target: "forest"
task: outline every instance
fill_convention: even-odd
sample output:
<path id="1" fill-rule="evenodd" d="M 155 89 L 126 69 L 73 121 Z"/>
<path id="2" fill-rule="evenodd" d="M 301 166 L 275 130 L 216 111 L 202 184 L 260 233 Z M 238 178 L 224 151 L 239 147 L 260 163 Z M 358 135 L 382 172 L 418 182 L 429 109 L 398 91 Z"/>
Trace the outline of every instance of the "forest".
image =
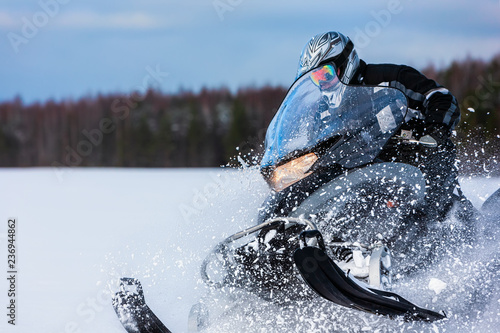
<path id="1" fill-rule="evenodd" d="M 235 92 L 223 87 L 212 89 L 205 88 L 197 92 L 181 90 L 173 95 L 152 89 L 144 93 L 134 92 L 127 94 L 103 94 L 59 101 L 50 100 L 29 104 L 24 103 L 19 96 L 9 101 L 0 102 L 0 167 L 87 167 L 216 167 L 246 161 L 254 164 L 258 159 L 250 158 L 261 154 L 266 129 L 285 95 L 288 87 L 263 86 L 242 88 Z M 496 176 L 500 175 L 498 163 L 500 147 L 500 54 L 488 61 L 469 58 L 451 63 L 447 68 L 438 69 L 430 65 L 421 71 L 447 88 L 456 96 L 461 108 L 462 120 L 453 139 L 457 145 L 463 173 L 471 175 L 478 174 Z"/>

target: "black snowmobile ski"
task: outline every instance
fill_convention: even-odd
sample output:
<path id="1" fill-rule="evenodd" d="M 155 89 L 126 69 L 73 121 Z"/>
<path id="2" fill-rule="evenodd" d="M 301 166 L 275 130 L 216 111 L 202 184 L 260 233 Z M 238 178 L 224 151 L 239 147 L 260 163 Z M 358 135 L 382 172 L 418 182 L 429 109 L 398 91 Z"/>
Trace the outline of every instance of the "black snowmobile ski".
<path id="1" fill-rule="evenodd" d="M 152 311 L 145 302 L 143 291 L 140 281 L 134 278 L 120 278 L 120 290 L 114 295 L 112 303 L 118 318 L 127 332 L 132 333 L 172 333 Z"/>
<path id="2" fill-rule="evenodd" d="M 400 296 L 394 293 L 365 287 L 359 282 L 357 282 L 336 265 L 333 260 L 329 258 L 325 252 L 321 234 L 316 230 L 302 232 L 301 236 L 305 241 L 305 237 L 316 237 L 321 248 L 308 246 L 297 249 L 294 254 L 294 261 L 302 276 L 309 286 L 321 296 L 339 305 L 380 315 L 386 315 L 391 318 L 395 318 L 401 316 L 408 321 L 418 320 L 429 321 L 444 319 L 446 315 L 419 307 Z"/>

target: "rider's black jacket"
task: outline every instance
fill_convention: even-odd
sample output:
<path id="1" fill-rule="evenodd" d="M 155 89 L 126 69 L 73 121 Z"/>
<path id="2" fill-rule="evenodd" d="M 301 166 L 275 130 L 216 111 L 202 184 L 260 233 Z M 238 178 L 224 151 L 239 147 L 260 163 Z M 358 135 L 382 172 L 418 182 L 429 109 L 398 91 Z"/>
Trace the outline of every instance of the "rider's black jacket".
<path id="1" fill-rule="evenodd" d="M 389 86 L 400 90 L 407 96 L 410 115 L 406 118 L 407 122 L 401 129 L 410 130 L 417 140 L 424 134 L 430 134 L 436 139 L 438 146 L 434 148 L 429 148 L 419 145 L 411 145 L 403 144 L 398 140 L 390 140 L 378 157 L 381 161 L 392 161 L 405 163 L 413 165 L 421 169 L 427 181 L 426 200 L 430 203 L 429 207 L 435 207 L 427 213 L 442 219 L 453 204 L 453 192 L 457 183 L 457 169 L 455 163 L 456 154 L 453 142 L 449 138 L 451 131 L 460 120 L 460 111 L 456 99 L 448 90 L 409 66 L 388 64 L 370 64 L 360 61 L 361 66 L 349 84 Z M 415 119 L 421 120 L 409 120 L 408 118 Z"/>
<path id="2" fill-rule="evenodd" d="M 413 117 L 424 120 L 426 124 L 443 124 L 448 130 L 452 130 L 458 123 L 460 119 L 460 111 L 456 99 L 447 89 L 428 78 L 414 68 L 405 65 L 383 64 L 367 64 L 360 59 L 360 67 L 354 76 L 350 84 L 381 85 L 393 87 L 399 89 L 407 96 L 409 109 Z"/>

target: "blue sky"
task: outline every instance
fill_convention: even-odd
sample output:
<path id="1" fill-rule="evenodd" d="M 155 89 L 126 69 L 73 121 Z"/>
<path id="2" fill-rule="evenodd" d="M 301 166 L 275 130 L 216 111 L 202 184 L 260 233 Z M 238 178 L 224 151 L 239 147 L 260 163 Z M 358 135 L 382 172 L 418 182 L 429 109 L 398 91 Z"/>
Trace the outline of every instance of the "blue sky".
<path id="1" fill-rule="evenodd" d="M 4 0 L 0 9 L 0 101 L 9 100 L 18 95 L 26 102 L 67 99 L 100 93 L 121 92 L 125 93 L 151 86 L 173 93 L 180 88 L 196 90 L 203 86 L 214 87 L 226 86 L 235 89 L 242 86 L 270 84 L 287 86 L 293 81 L 300 52 L 310 37 L 323 31 L 338 30 L 353 38 L 361 58 L 370 63 L 405 63 L 421 69 L 431 62 L 441 68 L 454 59 L 463 59 L 469 56 L 487 59 L 500 52 L 500 0 L 486 0 L 469 1 L 461 0 L 421 1 L 404 0 L 313 1 L 283 0 L 268 1 L 258 0 L 125 0 L 116 1 L 78 0 L 38 0 L 34 1 Z"/>

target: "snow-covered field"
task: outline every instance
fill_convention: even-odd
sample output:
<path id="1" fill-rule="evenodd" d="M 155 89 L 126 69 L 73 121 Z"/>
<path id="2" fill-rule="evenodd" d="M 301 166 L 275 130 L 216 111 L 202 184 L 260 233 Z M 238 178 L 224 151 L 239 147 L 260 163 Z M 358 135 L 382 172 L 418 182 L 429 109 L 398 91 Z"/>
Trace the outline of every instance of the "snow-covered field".
<path id="1" fill-rule="evenodd" d="M 29 169 L 0 169 L 0 257 L 3 274 L 0 284 L 0 332 L 124 332 L 111 306 L 111 290 L 120 276 L 134 276 L 142 281 L 148 303 L 173 332 L 186 332 L 188 311 L 204 292 L 199 276 L 199 265 L 210 249 L 224 237 L 255 223 L 256 211 L 267 194 L 267 187 L 256 170 L 194 169 L 74 169 L 62 171 L 48 168 Z M 444 323 L 409 326 L 403 322 L 397 323 L 398 331 L 463 332 L 493 332 L 495 327 L 500 327 L 498 289 L 486 309 L 478 307 L 471 318 L 463 318 L 465 311 L 453 305 L 463 296 L 474 300 L 463 304 L 481 304 L 481 293 L 475 293 L 481 283 L 473 259 L 451 258 L 451 262 L 421 276 L 409 295 L 431 295 L 432 302 L 451 311 L 451 318 Z M 17 219 L 16 247 L 17 253 L 16 326 L 8 324 L 9 285 L 7 279 L 7 220 L 12 217 Z M 500 179 L 467 178 L 462 180 L 464 192 L 477 207 L 500 186 Z M 264 322 L 254 325 L 256 331 L 276 331 L 279 325 Z M 487 247 L 483 252 L 474 254 L 479 258 L 499 251 Z M 323 326 L 311 321 L 308 331 L 322 331 Z M 365 327 L 368 331 L 377 331 L 376 325 Z M 497 286 L 499 281 L 487 281 L 489 286 Z M 358 325 L 351 332 L 364 329 Z M 252 331 L 248 326 L 240 331 Z M 378 331 L 388 330 L 382 325 Z"/>

